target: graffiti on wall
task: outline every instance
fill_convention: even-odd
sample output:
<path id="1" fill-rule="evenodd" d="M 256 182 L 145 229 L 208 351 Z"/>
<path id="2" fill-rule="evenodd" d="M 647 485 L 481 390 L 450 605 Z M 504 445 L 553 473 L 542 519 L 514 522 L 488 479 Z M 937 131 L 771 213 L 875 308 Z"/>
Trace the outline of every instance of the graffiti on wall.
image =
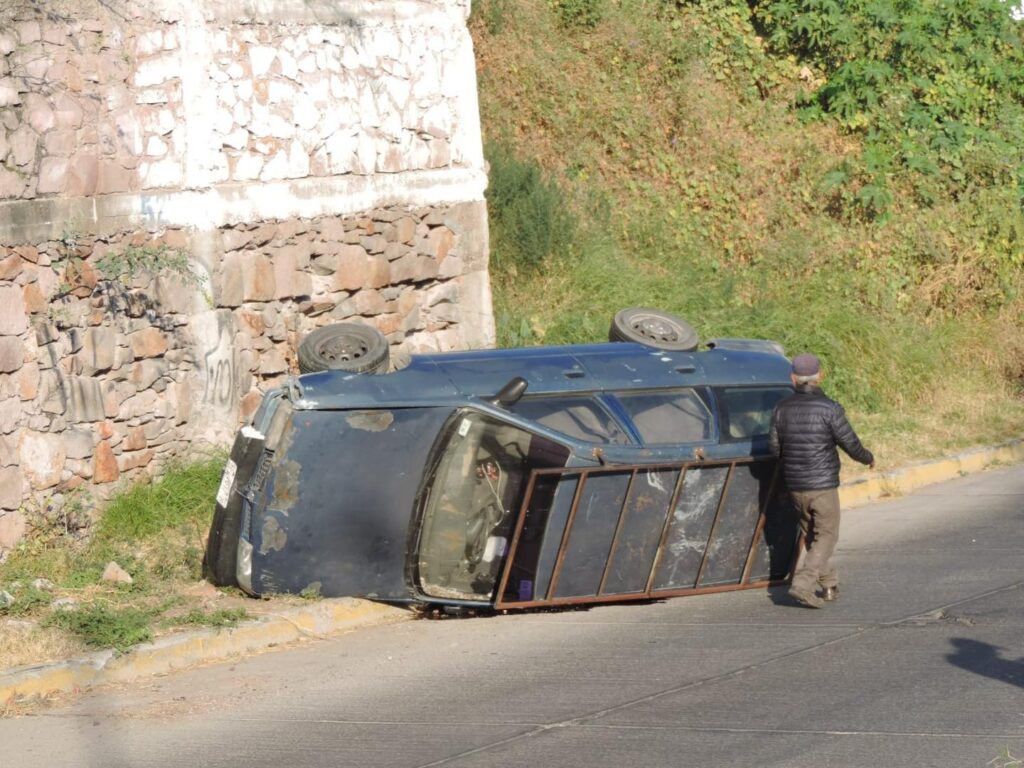
<path id="1" fill-rule="evenodd" d="M 233 418 L 237 412 L 243 383 L 240 361 L 234 343 L 234 329 L 232 315 L 229 310 L 213 310 L 194 316 L 191 322 L 193 333 L 200 349 L 200 371 L 202 378 L 202 399 L 204 404 Z"/>

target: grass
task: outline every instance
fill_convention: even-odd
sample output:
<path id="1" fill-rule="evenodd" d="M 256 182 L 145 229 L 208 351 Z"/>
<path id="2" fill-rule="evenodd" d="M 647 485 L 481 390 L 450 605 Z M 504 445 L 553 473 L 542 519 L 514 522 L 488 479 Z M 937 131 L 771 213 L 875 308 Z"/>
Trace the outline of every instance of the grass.
<path id="1" fill-rule="evenodd" d="M 133 645 L 149 641 L 152 637 L 151 623 L 154 617 L 153 611 L 130 607 L 113 607 L 103 603 L 96 603 L 79 609 L 53 611 L 43 622 L 44 626 L 62 629 L 81 638 L 85 645 L 95 648 L 112 648 L 123 652 Z"/>
<path id="2" fill-rule="evenodd" d="M 19 621 L 6 623 L 0 633 L 0 671 L 32 664 L 39 664 L 67 659 L 79 654 L 85 650 L 85 646 L 77 636 L 55 627 L 43 627 L 36 623 L 27 621 Z"/>
<path id="3" fill-rule="evenodd" d="M 245 609 L 234 608 L 209 611 L 194 609 L 182 616 L 173 617 L 166 620 L 166 624 L 177 627 L 185 626 L 194 627 L 201 627 L 224 628 L 233 626 L 249 617 L 248 613 Z"/>
<path id="4" fill-rule="evenodd" d="M 0 588 L 14 595 L 14 603 L 0 609 L 0 669 L 67 658 L 88 649 L 111 648 L 122 652 L 131 646 L 183 628 L 229 628 L 253 616 L 279 609 L 282 603 L 301 604 L 302 597 L 279 597 L 265 604 L 252 600 L 236 589 L 217 590 L 201 579 L 202 558 L 225 456 L 220 454 L 194 462 L 169 465 L 160 479 L 136 483 L 119 491 L 95 520 L 91 537 L 85 542 L 77 539 L 62 525 L 34 519 L 31 532 L 0 566 Z M 100 579 L 105 565 L 114 560 L 132 576 L 132 584 L 111 584 Z M 53 590 L 32 588 L 31 583 L 41 577 L 53 582 Z M 318 595 L 311 591 L 304 598 L 313 599 Z"/>
<path id="5" fill-rule="evenodd" d="M 44 659 L 64 648 L 109 647 L 120 650 L 149 639 L 157 632 L 181 626 L 227 627 L 246 617 L 245 609 L 234 607 L 209 610 L 205 600 L 189 592 L 201 576 L 202 555 L 224 459 L 219 455 L 193 463 L 171 465 L 160 480 L 137 483 L 117 493 L 95 523 L 92 537 L 86 542 L 78 541 L 63 528 L 35 519 L 34 529 L 0 567 L 0 587 L 14 595 L 14 604 L 0 609 L 0 617 L 27 622 L 18 632 L 19 642 L 8 640 L 5 628 L 0 646 L 0 670 L 30 660 Z M 131 585 L 111 584 L 100 580 L 104 568 L 110 560 L 119 563 L 133 578 Z M 53 593 L 28 586 L 37 578 L 47 578 L 55 585 Z M 50 607 L 56 597 L 70 598 L 72 605 L 56 609 Z M 37 649 L 29 654 L 24 647 Z"/>

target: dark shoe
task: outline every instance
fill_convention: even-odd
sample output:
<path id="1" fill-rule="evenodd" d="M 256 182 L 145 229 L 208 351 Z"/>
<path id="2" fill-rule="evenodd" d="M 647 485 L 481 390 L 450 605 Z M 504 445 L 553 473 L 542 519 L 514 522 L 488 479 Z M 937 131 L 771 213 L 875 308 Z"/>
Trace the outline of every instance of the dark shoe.
<path id="1" fill-rule="evenodd" d="M 824 601 L 812 592 L 798 587 L 791 587 L 788 594 L 799 604 L 809 608 L 819 609 L 824 607 Z"/>
<path id="2" fill-rule="evenodd" d="M 838 596 L 838 586 L 833 586 L 831 587 L 824 587 L 822 591 L 821 598 L 826 602 L 831 602 L 837 600 Z"/>

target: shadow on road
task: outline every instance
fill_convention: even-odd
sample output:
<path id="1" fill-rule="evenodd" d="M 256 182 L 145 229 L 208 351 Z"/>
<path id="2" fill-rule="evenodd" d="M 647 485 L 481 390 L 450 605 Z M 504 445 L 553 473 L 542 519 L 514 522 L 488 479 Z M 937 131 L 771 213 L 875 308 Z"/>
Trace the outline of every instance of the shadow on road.
<path id="1" fill-rule="evenodd" d="M 946 657 L 951 664 L 971 672 L 1019 687 L 1024 689 L 1024 658 L 1013 660 L 1001 657 L 1001 648 L 983 642 L 964 638 L 954 638 L 950 641 L 955 650 Z"/>

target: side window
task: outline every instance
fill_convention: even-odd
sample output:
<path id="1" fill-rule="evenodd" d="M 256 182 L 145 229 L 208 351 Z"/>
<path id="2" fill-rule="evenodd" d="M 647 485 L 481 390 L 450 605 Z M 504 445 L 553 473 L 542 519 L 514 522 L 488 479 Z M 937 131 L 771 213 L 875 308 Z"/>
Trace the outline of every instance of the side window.
<path id="1" fill-rule="evenodd" d="M 723 427 L 723 438 L 730 440 L 740 440 L 768 434 L 772 412 L 777 402 L 791 394 L 792 389 L 781 387 L 760 387 L 758 388 L 727 388 L 718 391 Z"/>
<path id="2" fill-rule="evenodd" d="M 514 405 L 511 409 L 515 414 L 576 439 L 588 442 L 626 444 L 630 441 L 621 428 L 603 408 L 594 400 L 588 397 L 555 397 L 553 398 L 525 398 Z"/>
<path id="3" fill-rule="evenodd" d="M 635 425 L 644 443 L 648 445 L 660 445 L 706 441 L 712 438 L 712 415 L 705 401 L 694 390 L 681 390 L 672 392 L 655 392 L 631 394 L 615 394 Z"/>

